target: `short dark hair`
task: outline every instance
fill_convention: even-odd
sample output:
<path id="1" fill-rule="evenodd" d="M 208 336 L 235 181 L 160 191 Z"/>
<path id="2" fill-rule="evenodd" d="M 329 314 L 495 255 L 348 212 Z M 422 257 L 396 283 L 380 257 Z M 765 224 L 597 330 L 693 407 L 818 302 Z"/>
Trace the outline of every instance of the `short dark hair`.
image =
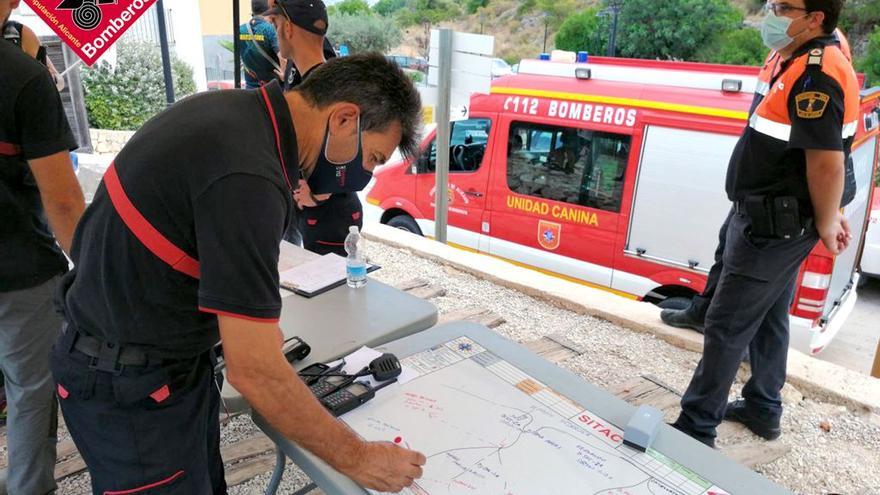
<path id="1" fill-rule="evenodd" d="M 362 131 L 382 132 L 395 121 L 400 122 L 402 133 L 399 148 L 403 155 L 410 158 L 418 155 L 422 121 L 421 98 L 411 80 L 398 65 L 379 53 L 370 53 L 330 59 L 315 70 L 294 90 L 301 94 L 308 103 L 320 108 L 339 102 L 353 103 L 360 108 Z"/>
<path id="2" fill-rule="evenodd" d="M 261 15 L 269 9 L 269 5 L 268 0 L 251 0 L 251 11 L 252 15 Z"/>
<path id="3" fill-rule="evenodd" d="M 845 0 L 805 0 L 804 3 L 808 12 L 822 11 L 825 15 L 823 26 L 823 31 L 827 34 L 833 33 L 838 24 L 841 11 Z"/>

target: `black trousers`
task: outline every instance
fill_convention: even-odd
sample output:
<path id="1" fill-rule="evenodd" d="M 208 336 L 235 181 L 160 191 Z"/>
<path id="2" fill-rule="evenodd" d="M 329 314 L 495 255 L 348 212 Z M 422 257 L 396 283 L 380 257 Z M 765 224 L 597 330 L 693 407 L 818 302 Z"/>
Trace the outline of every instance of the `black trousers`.
<path id="1" fill-rule="evenodd" d="M 323 203 L 315 207 L 308 207 L 299 212 L 297 220 L 304 248 L 321 255 L 335 253 L 343 257 L 347 256 L 344 247 L 344 243 L 349 231 L 349 226 L 356 225 L 359 229 L 363 227 L 362 206 L 356 193 L 338 193 L 331 196 Z"/>
<path id="2" fill-rule="evenodd" d="M 51 365 L 64 418 L 73 439 L 90 472 L 93 493 L 97 495 L 189 495 L 226 494 L 226 486 L 219 446 L 219 394 L 214 381 L 212 359 L 207 353 L 190 360 L 168 362 L 140 367 L 126 367 L 117 373 L 98 371 L 89 366 L 90 358 L 71 347 L 73 330 L 65 333 L 53 349 Z"/>
<path id="3" fill-rule="evenodd" d="M 703 356 L 681 401 L 682 411 L 678 423 L 702 435 L 715 436 L 715 428 L 722 420 L 731 387 L 744 352 L 748 348 L 750 353 L 751 377 L 742 392 L 748 404 L 779 416 L 783 413 L 780 392 L 785 381 L 789 336 L 789 310 L 800 265 L 818 241 L 818 235 L 814 227 L 797 239 L 783 240 L 754 239 L 750 236 L 748 219 L 739 213 L 728 216 L 718 281 L 706 315 Z"/>
<path id="4" fill-rule="evenodd" d="M 731 209 L 723 223 L 719 232 L 719 242 L 715 252 L 714 263 L 710 269 L 707 279 L 706 286 L 700 295 L 694 297 L 692 301 L 692 310 L 697 312 L 700 318 L 704 320 L 710 304 L 718 284 L 723 266 L 722 259 L 726 242 L 727 231 L 731 217 L 736 213 Z"/>

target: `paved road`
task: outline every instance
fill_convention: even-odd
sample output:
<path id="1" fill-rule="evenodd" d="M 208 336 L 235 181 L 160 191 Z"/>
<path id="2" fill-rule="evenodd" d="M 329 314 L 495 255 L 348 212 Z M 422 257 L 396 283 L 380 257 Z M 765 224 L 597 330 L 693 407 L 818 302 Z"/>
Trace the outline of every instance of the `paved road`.
<path id="1" fill-rule="evenodd" d="M 840 332 L 826 349 L 817 358 L 835 363 L 866 374 L 870 373 L 880 334 L 880 279 L 869 279 L 866 285 L 858 291 L 858 300 L 853 312 L 848 318 Z"/>

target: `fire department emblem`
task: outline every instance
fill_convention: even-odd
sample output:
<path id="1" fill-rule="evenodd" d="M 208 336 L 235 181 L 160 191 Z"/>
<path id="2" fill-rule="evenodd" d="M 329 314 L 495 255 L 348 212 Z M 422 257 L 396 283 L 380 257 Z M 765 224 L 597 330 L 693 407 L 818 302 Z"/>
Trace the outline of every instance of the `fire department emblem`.
<path id="1" fill-rule="evenodd" d="M 540 220 L 538 224 L 538 242 L 541 247 L 548 250 L 554 250 L 559 247 L 561 235 L 561 224 L 542 220 Z"/>
<path id="2" fill-rule="evenodd" d="M 805 119 L 817 119 L 822 117 L 830 99 L 829 95 L 821 92 L 813 91 L 807 91 L 799 94 L 795 97 L 797 109 L 797 117 Z"/>

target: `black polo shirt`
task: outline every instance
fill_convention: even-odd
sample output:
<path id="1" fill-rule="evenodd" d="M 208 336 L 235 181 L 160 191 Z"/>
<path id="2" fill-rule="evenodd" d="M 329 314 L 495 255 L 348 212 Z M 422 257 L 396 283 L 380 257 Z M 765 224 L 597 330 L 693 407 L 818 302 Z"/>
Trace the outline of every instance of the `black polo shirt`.
<path id="1" fill-rule="evenodd" d="M 36 182 L 26 161 L 78 148 L 72 134 L 57 90 L 46 68 L 23 52 L 21 48 L 5 40 L 0 40 L 0 292 L 19 290 L 36 286 L 67 270 L 67 261 L 49 228 Z"/>
<path id="2" fill-rule="evenodd" d="M 821 67 L 808 65 L 803 75 L 797 80 L 789 98 L 788 106 L 791 117 L 791 130 L 788 142 L 760 133 L 747 126 L 733 151 L 727 174 L 726 189 L 730 201 L 740 201 L 751 195 L 782 196 L 794 196 L 798 198 L 802 213 L 811 217 L 813 210 L 807 183 L 805 149 L 843 151 L 848 161 L 853 137 L 843 139 L 844 93 L 839 83 L 822 71 Z M 830 100 L 821 118 L 805 119 L 798 116 L 795 98 L 803 90 L 817 91 L 830 95 Z M 832 35 L 812 40 L 800 48 L 783 66 L 771 85 L 787 70 L 790 62 L 815 48 L 839 44 Z"/>
<path id="3" fill-rule="evenodd" d="M 116 157 L 115 164 L 122 187 L 135 207 L 166 238 L 200 263 L 200 280 L 172 269 L 148 250 L 130 232 L 114 208 L 102 183 L 77 229 L 72 250 L 77 269 L 66 277 L 73 280 L 65 298 L 67 316 L 80 331 L 108 341 L 150 347 L 156 355 L 185 358 L 206 351 L 218 341 L 217 313 L 264 322 L 277 322 L 281 307 L 277 266 L 281 236 L 294 214 L 292 197 L 286 181 L 295 181 L 299 174 L 296 138 L 288 106 L 277 81 L 266 86 L 278 125 L 287 178 L 282 170 L 271 119 L 259 90 L 234 90 L 204 93 L 182 100 L 145 124 Z"/>

